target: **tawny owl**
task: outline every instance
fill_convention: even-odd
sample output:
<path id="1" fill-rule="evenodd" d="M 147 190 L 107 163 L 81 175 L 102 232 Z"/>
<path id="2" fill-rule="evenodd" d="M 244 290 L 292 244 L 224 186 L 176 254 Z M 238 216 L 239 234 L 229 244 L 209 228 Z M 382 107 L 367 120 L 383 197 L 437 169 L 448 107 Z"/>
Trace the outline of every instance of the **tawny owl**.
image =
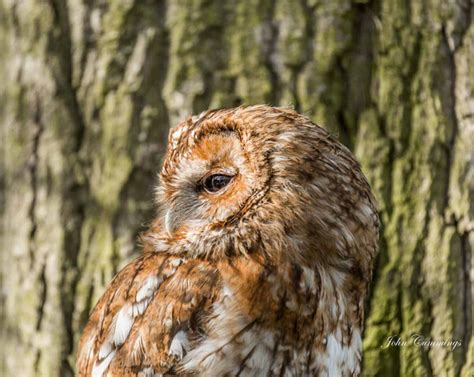
<path id="1" fill-rule="evenodd" d="M 378 220 L 375 203 L 368 184 L 352 154 L 324 130 L 293 110 L 263 106 L 208 111 L 188 119 L 172 130 L 157 192 L 159 212 L 149 231 L 143 236 L 144 252 L 116 276 L 92 313 L 80 342 L 77 369 L 80 376 L 163 376 L 167 375 L 228 376 L 357 376 L 360 371 L 364 302 L 371 277 L 373 260 L 377 250 Z"/>

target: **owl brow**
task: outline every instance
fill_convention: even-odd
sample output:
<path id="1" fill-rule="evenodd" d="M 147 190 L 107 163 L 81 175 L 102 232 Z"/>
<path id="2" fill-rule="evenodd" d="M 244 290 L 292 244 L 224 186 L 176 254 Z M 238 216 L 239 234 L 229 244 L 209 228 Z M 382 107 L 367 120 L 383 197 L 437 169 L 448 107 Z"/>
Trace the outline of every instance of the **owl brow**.
<path id="1" fill-rule="evenodd" d="M 214 135 L 220 135 L 229 136 L 236 135 L 240 141 L 240 135 L 233 124 L 228 126 L 219 124 L 216 128 L 207 128 L 205 124 L 203 126 L 195 131 L 194 140 L 195 142 L 198 141 L 207 136 Z"/>

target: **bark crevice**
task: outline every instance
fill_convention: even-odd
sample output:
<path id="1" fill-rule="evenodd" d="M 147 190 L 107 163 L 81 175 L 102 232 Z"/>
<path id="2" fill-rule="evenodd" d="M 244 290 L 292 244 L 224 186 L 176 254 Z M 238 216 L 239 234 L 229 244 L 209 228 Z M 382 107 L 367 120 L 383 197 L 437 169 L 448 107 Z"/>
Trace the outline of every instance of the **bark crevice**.
<path id="1" fill-rule="evenodd" d="M 465 232 L 460 235 L 462 271 L 463 277 L 462 295 L 463 327 L 462 349 L 461 360 L 456 371 L 459 373 L 467 361 L 470 342 L 472 337 L 472 324 L 473 320 L 472 313 L 472 287 L 470 278 L 471 264 L 471 252 L 468 237 L 470 232 Z"/>
<path id="2" fill-rule="evenodd" d="M 44 130 L 44 125 L 42 121 L 41 109 L 38 98 L 36 98 L 34 105 L 33 123 L 34 129 L 32 140 L 32 146 L 31 155 L 28 167 L 30 178 L 31 193 L 32 195 L 28 213 L 30 223 L 29 240 L 29 250 L 30 268 L 33 269 L 36 261 L 35 249 L 36 247 L 35 242 L 37 227 L 38 229 L 36 212 L 38 191 L 38 171 L 40 160 L 39 151 L 42 137 Z"/>

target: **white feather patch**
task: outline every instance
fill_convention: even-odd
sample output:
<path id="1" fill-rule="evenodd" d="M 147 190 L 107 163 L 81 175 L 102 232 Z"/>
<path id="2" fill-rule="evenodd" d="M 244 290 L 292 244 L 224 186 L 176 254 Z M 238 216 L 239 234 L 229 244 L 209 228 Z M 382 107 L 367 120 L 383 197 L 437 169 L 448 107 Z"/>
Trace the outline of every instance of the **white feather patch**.
<path id="1" fill-rule="evenodd" d="M 96 362 L 92 370 L 92 377 L 103 377 L 104 372 L 106 371 L 110 364 L 114 356 L 116 351 L 115 350 L 108 354 L 108 355 L 105 359 L 98 363 Z"/>
<path id="2" fill-rule="evenodd" d="M 132 315 L 132 311 L 130 305 L 127 304 L 122 307 L 116 315 L 115 326 L 115 330 L 113 336 L 114 345 L 119 346 L 123 344 L 127 338 L 134 322 L 134 319 Z"/>
<path id="3" fill-rule="evenodd" d="M 169 210 L 166 212 L 165 219 L 165 228 L 169 236 L 170 234 L 171 236 L 173 227 L 172 221 L 173 221 L 171 214 L 171 210 Z"/>
<path id="4" fill-rule="evenodd" d="M 145 368 L 138 373 L 138 377 L 163 377 L 163 374 L 159 373 L 155 373 L 154 369 L 152 367 L 149 367 Z"/>
<path id="5" fill-rule="evenodd" d="M 136 295 L 136 301 L 138 302 L 151 297 L 158 288 L 161 282 L 159 280 L 155 275 L 150 275 L 145 281 L 138 291 Z"/>
<path id="6" fill-rule="evenodd" d="M 228 298 L 232 298 L 234 294 L 232 290 L 228 285 L 224 285 L 222 289 L 222 296 Z"/>
<path id="7" fill-rule="evenodd" d="M 325 358 L 320 360 L 325 367 L 329 377 L 356 373 L 357 375 L 360 371 L 361 349 L 362 348 L 360 332 L 357 328 L 353 332 L 350 345 L 348 346 L 343 345 L 341 341 L 341 333 L 339 329 L 334 333 L 327 336 L 327 346 L 325 356 Z"/>
<path id="8" fill-rule="evenodd" d="M 157 239 L 155 239 L 153 243 L 154 243 L 154 250 L 157 252 L 163 252 L 168 250 L 169 249 L 169 245 L 167 241 L 167 240 L 159 238 Z"/>
<path id="9" fill-rule="evenodd" d="M 169 354 L 181 359 L 183 358 L 189 346 L 189 342 L 188 337 L 185 331 L 180 330 L 176 334 L 173 339 L 170 346 L 169 353 Z"/>
<path id="10" fill-rule="evenodd" d="M 362 346 L 362 341 L 360 331 L 357 329 L 353 331 L 352 336 L 351 344 L 349 350 L 347 359 L 346 364 L 349 370 L 353 373 L 357 375 L 360 373 L 361 354 Z"/>
<path id="11" fill-rule="evenodd" d="M 175 258 L 175 259 L 170 260 L 169 264 L 174 267 L 177 267 L 181 265 L 183 261 L 183 260 L 179 258 Z"/>
<path id="12" fill-rule="evenodd" d="M 94 350 L 95 335 L 96 334 L 92 333 L 89 338 L 85 345 L 81 351 L 81 354 L 85 354 L 85 358 L 90 359 L 92 355 Z"/>
<path id="13" fill-rule="evenodd" d="M 134 318 L 138 316 L 143 314 L 149 304 L 151 300 L 151 298 L 147 298 L 143 300 L 132 305 L 132 317 Z"/>
<path id="14" fill-rule="evenodd" d="M 102 360 L 106 358 L 114 349 L 110 341 L 108 340 L 106 340 L 102 345 L 99 351 L 98 358 L 100 360 Z"/>

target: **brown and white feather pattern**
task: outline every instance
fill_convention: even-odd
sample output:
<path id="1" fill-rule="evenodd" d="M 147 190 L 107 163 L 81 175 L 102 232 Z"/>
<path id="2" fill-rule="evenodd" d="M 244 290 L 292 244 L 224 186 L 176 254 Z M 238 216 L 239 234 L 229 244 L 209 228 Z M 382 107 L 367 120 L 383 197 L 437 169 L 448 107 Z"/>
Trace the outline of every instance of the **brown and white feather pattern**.
<path id="1" fill-rule="evenodd" d="M 292 110 L 265 106 L 254 106 L 210 111 L 188 119 L 172 131 L 157 193 L 159 212 L 149 231 L 143 237 L 144 253 L 116 276 L 92 313 L 80 341 L 77 368 L 79 376 L 356 376 L 360 374 L 364 301 L 371 278 L 373 259 L 377 251 L 378 219 L 374 200 L 367 182 L 351 153 L 322 129 Z M 217 190 L 207 188 L 207 177 L 229 177 Z"/>

